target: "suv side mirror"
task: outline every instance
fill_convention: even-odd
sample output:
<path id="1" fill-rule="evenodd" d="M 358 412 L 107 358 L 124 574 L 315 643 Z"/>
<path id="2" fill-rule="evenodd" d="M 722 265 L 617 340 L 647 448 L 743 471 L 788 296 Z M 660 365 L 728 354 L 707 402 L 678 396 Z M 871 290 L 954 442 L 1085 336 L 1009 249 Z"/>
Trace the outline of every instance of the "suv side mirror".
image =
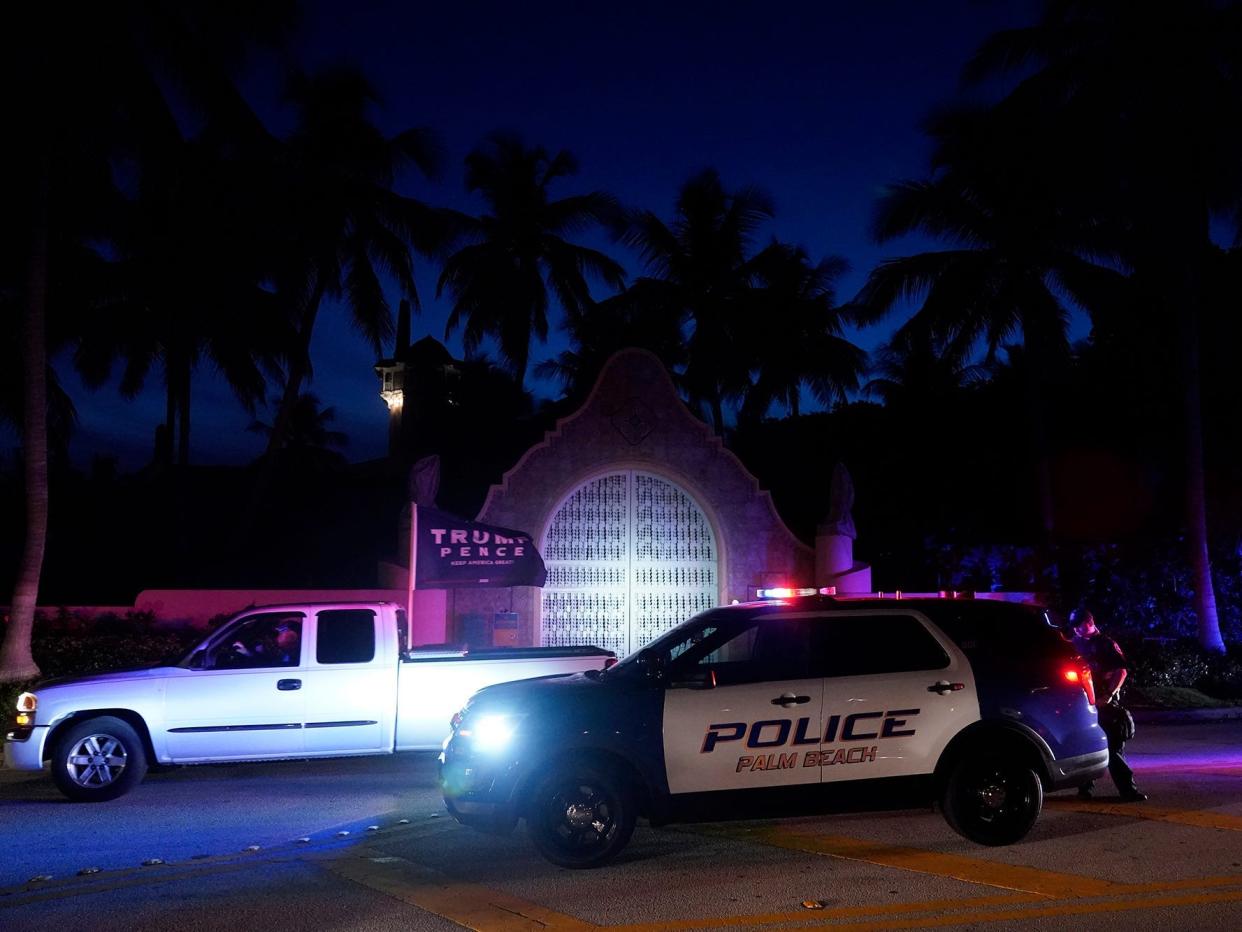
<path id="1" fill-rule="evenodd" d="M 709 667 L 701 669 L 697 668 L 680 675 L 675 680 L 671 680 L 668 684 L 668 688 L 703 689 L 714 689 L 717 685 L 717 680 L 715 670 Z"/>
<path id="2" fill-rule="evenodd" d="M 638 659 L 648 678 L 652 680 L 659 681 L 663 679 L 665 674 L 663 655 L 649 648 L 640 651 Z"/>

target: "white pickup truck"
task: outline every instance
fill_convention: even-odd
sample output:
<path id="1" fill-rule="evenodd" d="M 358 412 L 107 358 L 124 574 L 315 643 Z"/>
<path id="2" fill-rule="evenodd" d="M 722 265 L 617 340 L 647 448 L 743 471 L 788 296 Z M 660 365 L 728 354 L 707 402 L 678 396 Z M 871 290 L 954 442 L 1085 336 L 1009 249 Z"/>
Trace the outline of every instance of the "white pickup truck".
<path id="1" fill-rule="evenodd" d="M 180 661 L 151 668 L 46 681 L 18 698 L 16 716 L 5 738 L 5 766 L 21 770 L 40 770 L 48 760 L 57 786 L 71 799 L 97 801 L 117 798 L 141 782 L 150 763 L 173 765 L 217 762 L 388 754 L 402 750 L 439 750 L 450 729 L 450 719 L 477 689 L 500 682 L 604 668 L 615 661 L 615 654 L 595 647 L 491 648 L 482 651 L 408 650 L 405 610 L 393 603 L 282 604 L 246 610 L 212 633 Z"/>

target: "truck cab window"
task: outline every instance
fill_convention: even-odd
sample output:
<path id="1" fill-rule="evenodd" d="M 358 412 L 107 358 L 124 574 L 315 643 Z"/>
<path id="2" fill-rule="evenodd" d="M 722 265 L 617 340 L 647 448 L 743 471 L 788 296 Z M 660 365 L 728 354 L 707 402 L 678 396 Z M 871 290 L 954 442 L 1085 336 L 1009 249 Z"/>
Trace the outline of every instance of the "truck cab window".
<path id="1" fill-rule="evenodd" d="M 203 669 L 239 669 L 295 667 L 301 662 L 302 613 L 274 612 L 248 616 L 232 626 L 219 637 L 210 650 Z"/>
<path id="2" fill-rule="evenodd" d="M 320 664 L 364 663 L 374 660 L 376 645 L 375 612 L 364 609 L 328 610 L 318 613 L 316 653 L 316 662 Z"/>

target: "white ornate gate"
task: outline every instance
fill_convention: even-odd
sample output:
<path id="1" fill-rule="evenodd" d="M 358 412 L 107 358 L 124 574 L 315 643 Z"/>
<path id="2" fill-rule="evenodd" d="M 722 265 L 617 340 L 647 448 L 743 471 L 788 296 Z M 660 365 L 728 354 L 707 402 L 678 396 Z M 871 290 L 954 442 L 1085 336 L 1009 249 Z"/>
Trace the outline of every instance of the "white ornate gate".
<path id="1" fill-rule="evenodd" d="M 678 623 L 718 603 L 717 546 L 711 526 L 697 503 L 683 490 L 667 480 L 643 472 L 629 471 L 606 475 L 587 482 L 569 496 L 554 515 L 541 548 L 547 569 L 547 580 L 541 594 L 541 642 L 546 645 L 594 644 L 624 655 L 644 645 Z"/>

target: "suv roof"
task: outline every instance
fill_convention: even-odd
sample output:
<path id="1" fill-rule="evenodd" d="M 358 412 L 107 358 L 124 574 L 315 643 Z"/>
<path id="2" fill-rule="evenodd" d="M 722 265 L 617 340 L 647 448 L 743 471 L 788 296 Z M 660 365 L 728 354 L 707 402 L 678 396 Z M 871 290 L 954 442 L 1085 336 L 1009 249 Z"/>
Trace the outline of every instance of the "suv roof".
<path id="1" fill-rule="evenodd" d="M 845 595 L 813 594 L 750 602 L 723 608 L 770 614 L 780 614 L 784 610 L 818 610 L 879 609 L 896 612 L 915 610 L 927 616 L 963 649 L 992 648 L 1007 650 L 1021 645 L 1065 643 L 1064 635 L 1054 624 L 1043 606 L 995 599 L 949 598 L 922 595 L 900 598 L 875 594 Z"/>

